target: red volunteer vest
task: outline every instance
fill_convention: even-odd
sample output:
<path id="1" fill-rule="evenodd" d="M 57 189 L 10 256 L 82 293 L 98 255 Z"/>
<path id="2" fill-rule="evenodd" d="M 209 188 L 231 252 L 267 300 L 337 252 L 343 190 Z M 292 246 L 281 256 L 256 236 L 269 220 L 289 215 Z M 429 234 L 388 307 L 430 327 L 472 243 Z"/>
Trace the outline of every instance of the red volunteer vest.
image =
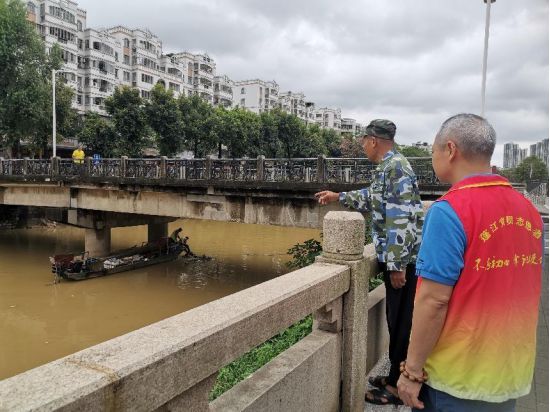
<path id="1" fill-rule="evenodd" d="M 444 326 L 439 339 L 426 364 L 426 368 L 430 376 L 429 385 L 459 398 L 499 402 L 525 395 L 529 392 L 533 374 L 536 344 L 536 330 L 541 286 L 542 238 L 543 225 L 540 215 L 530 202 L 512 187 L 505 178 L 494 174 L 467 178 L 453 186 L 441 199 L 449 203 L 462 223 L 467 241 L 464 256 L 464 267 L 452 293 Z M 441 236 L 445 236 L 445 230 L 441 227 Z"/>

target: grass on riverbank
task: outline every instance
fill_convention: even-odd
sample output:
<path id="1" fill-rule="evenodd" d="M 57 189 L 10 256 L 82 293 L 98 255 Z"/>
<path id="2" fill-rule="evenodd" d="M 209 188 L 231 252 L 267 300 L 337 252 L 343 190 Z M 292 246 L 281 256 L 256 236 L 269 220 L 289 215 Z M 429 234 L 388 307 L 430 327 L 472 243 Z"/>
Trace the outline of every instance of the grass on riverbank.
<path id="1" fill-rule="evenodd" d="M 278 355 L 286 350 L 312 332 L 312 316 L 310 315 L 262 344 L 251 350 L 242 356 L 221 369 L 218 374 L 215 384 L 209 396 L 209 400 L 212 401 L 241 381 L 245 379 Z M 321 253 L 321 243 L 313 239 L 309 239 L 303 243 L 295 245 L 286 252 L 293 257 L 288 266 L 293 269 L 297 269 L 312 264 L 316 256 Z M 384 282 L 380 273 L 379 275 L 373 278 L 369 279 L 369 292 Z M 370 233 L 366 233 L 366 241 L 370 241 Z"/>

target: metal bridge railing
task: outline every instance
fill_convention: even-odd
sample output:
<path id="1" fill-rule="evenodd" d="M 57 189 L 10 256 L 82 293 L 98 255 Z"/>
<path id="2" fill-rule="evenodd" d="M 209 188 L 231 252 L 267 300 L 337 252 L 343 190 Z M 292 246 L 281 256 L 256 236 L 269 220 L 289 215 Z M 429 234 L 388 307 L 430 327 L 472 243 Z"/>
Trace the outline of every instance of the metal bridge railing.
<path id="1" fill-rule="evenodd" d="M 114 179 L 159 180 L 174 182 L 185 180 L 232 181 L 244 182 L 259 181 L 268 182 L 369 184 L 377 166 L 365 158 L 326 158 L 322 156 L 315 158 L 266 158 L 260 156 L 254 159 L 245 158 L 241 159 L 171 159 L 166 157 L 141 159 L 124 157 L 120 158 L 94 159 L 88 157 L 81 163 L 76 163 L 71 159 L 53 158 L 49 160 L 41 159 L 0 159 L 0 175 L 63 178 L 107 178 Z M 410 158 L 409 160 L 419 182 L 425 184 L 440 184 L 435 175 L 430 158 Z"/>

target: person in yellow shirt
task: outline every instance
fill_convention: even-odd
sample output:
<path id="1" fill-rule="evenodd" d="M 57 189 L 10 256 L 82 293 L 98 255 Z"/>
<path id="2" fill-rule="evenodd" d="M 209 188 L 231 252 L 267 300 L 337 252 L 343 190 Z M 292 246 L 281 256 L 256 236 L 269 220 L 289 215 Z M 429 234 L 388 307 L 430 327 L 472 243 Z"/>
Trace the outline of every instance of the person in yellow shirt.
<path id="1" fill-rule="evenodd" d="M 74 150 L 72 154 L 72 158 L 75 164 L 83 164 L 84 162 L 85 154 L 84 152 L 81 144 L 79 144 L 77 148 L 77 149 Z"/>

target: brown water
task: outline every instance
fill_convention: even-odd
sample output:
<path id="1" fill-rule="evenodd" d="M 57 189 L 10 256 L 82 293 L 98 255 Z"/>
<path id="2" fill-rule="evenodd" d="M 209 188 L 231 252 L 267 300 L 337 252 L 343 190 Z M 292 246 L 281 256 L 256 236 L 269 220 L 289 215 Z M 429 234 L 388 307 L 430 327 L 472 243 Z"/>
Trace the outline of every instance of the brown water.
<path id="1" fill-rule="evenodd" d="M 54 285 L 48 257 L 57 253 L 80 251 L 84 248 L 84 230 L 63 225 L 53 229 L 40 228 L 0 231 L 0 380 L 93 345 L 270 279 L 288 272 L 286 249 L 309 238 L 320 238 L 317 230 L 191 220 L 171 222 L 169 230 L 182 226 L 193 252 L 214 257 L 211 261 L 188 262 L 181 260 L 104 277 L 77 282 L 64 281 Z M 147 238 L 147 226 L 112 229 L 112 250 L 138 245 Z"/>

